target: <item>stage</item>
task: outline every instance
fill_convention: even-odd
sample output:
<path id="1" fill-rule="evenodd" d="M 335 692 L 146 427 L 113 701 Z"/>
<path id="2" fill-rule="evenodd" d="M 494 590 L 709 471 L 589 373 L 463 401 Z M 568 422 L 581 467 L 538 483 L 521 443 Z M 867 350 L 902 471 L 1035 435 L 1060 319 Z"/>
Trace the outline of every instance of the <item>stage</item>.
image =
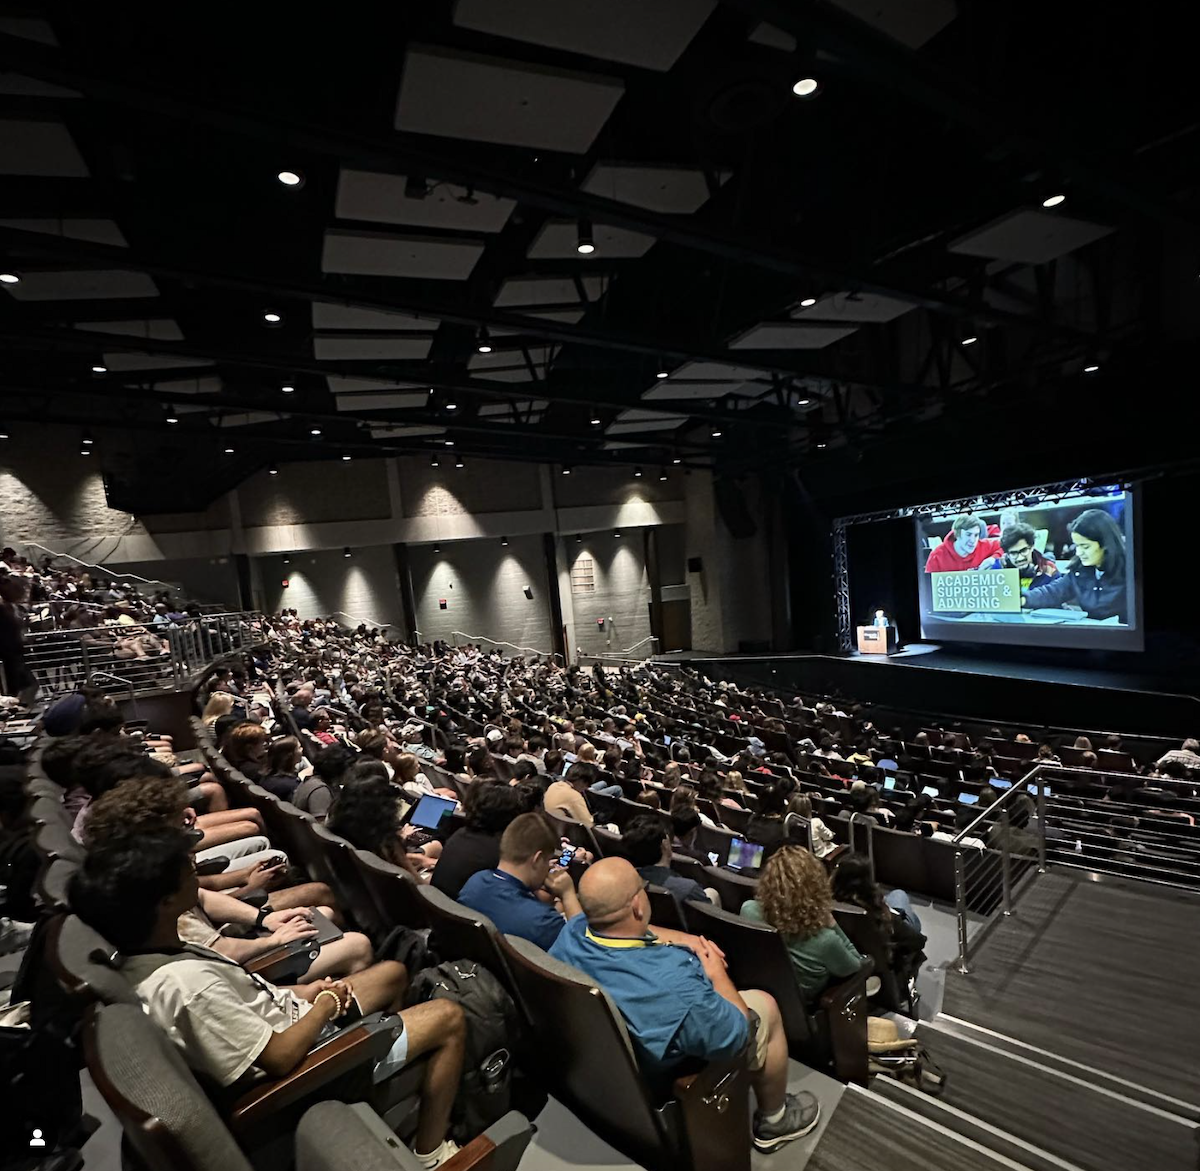
<path id="1" fill-rule="evenodd" d="M 856 700 L 907 711 L 939 713 L 964 719 L 1009 723 L 1030 728 L 1062 728 L 1159 736 L 1175 741 L 1200 733 L 1200 697 L 1194 694 L 1195 674 L 1125 666 L 1122 659 L 1145 663 L 1145 656 L 1098 652 L 1052 652 L 1031 648 L 982 648 L 977 652 L 930 643 L 911 643 L 892 655 L 787 654 L 752 656 L 688 656 L 690 663 L 712 678 L 729 678 L 800 692 L 839 693 Z"/>

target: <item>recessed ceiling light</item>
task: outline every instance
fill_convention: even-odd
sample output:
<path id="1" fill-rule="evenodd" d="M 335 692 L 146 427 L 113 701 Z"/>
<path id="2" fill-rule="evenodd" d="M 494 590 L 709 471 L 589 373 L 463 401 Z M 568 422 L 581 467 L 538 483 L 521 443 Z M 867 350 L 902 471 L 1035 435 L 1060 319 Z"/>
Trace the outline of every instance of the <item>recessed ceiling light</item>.
<path id="1" fill-rule="evenodd" d="M 681 457 L 674 457 L 672 461 L 673 465 L 678 465 L 682 463 Z"/>
<path id="2" fill-rule="evenodd" d="M 640 478 L 643 474 L 641 466 L 634 467 L 633 476 Z"/>
<path id="3" fill-rule="evenodd" d="M 619 539 L 621 536 L 621 532 L 618 530 L 614 530 L 613 537 Z"/>
<path id="4" fill-rule="evenodd" d="M 89 448 L 81 448 L 79 455 L 83 456 L 90 456 L 92 453 Z"/>
<path id="5" fill-rule="evenodd" d="M 168 404 L 167 411 L 165 420 L 167 424 L 177 424 L 179 420 L 172 407 Z"/>
<path id="6" fill-rule="evenodd" d="M 818 442 L 815 446 L 819 449 L 825 449 L 827 446 L 827 444 L 823 442 Z"/>
<path id="7" fill-rule="evenodd" d="M 457 404 L 454 402 L 446 402 L 446 409 L 449 411 L 453 411 L 457 409 Z"/>
<path id="8" fill-rule="evenodd" d="M 666 481 L 668 478 L 668 473 L 665 468 L 660 469 L 660 473 L 658 479 L 661 481 Z"/>
<path id="9" fill-rule="evenodd" d="M 98 364 L 91 367 L 92 372 L 96 374 L 103 374 L 107 372 L 107 367 Z"/>
<path id="10" fill-rule="evenodd" d="M 974 344 L 979 339 L 974 334 L 961 339 L 961 344 L 964 346 L 968 346 Z"/>
<path id="11" fill-rule="evenodd" d="M 436 468 L 440 467 L 440 462 L 436 454 L 431 457 L 431 467 Z"/>
<path id="12" fill-rule="evenodd" d="M 10 436 L 8 432 L 4 429 L 0 429 L 0 441 L 8 440 Z"/>
<path id="13" fill-rule="evenodd" d="M 288 394 L 294 393 L 295 389 L 294 385 L 284 385 L 280 387 L 281 393 Z"/>
<path id="14" fill-rule="evenodd" d="M 805 77 L 797 80 L 792 87 L 792 91 L 796 96 L 804 98 L 810 98 L 816 96 L 820 88 L 820 84 L 817 79 L 810 77 Z"/>
<path id="15" fill-rule="evenodd" d="M 231 445 L 224 448 L 224 454 L 233 454 L 235 449 Z"/>
<path id="16" fill-rule="evenodd" d="M 1099 368 L 1099 364 L 1090 364 L 1084 367 L 1084 373 L 1093 373 L 1098 372 Z"/>
<path id="17" fill-rule="evenodd" d="M 310 429 L 310 434 L 313 436 L 320 436 L 322 433 L 320 427 L 314 427 Z"/>
<path id="18" fill-rule="evenodd" d="M 276 465 L 272 464 L 267 469 L 269 475 L 275 476 L 279 474 L 279 470 Z"/>
<path id="19" fill-rule="evenodd" d="M 341 456 L 343 462 L 352 461 L 352 454 L 346 453 Z"/>
<path id="20" fill-rule="evenodd" d="M 94 444 L 94 439 L 89 431 L 84 431 L 81 441 L 84 446 L 90 446 Z"/>
<path id="21" fill-rule="evenodd" d="M 20 278 L 17 274 L 5 272 L 0 274 L 0 283 L 9 284 L 14 284 L 19 283 Z"/>
<path id="22" fill-rule="evenodd" d="M 265 323 L 272 325 L 280 324 L 282 321 L 282 317 L 279 313 L 272 311 L 268 311 L 263 313 L 263 319 Z"/>
<path id="23" fill-rule="evenodd" d="M 349 546 L 343 548 L 343 557 L 347 558 L 351 557 L 351 550 Z"/>
<path id="24" fill-rule="evenodd" d="M 597 412 L 593 411 L 590 420 L 590 424 L 593 426 L 601 426 L 602 421 Z"/>
<path id="25" fill-rule="evenodd" d="M 797 406 L 803 407 L 811 404 L 811 400 L 807 398 L 802 398 L 797 401 Z"/>
<path id="26" fill-rule="evenodd" d="M 720 438 L 723 433 L 720 427 L 714 427 L 711 432 L 711 438 Z"/>
<path id="27" fill-rule="evenodd" d="M 571 468 L 567 466 L 563 466 L 561 474 L 564 476 L 569 476 L 571 473 Z"/>
<path id="28" fill-rule="evenodd" d="M 669 377 L 669 371 L 665 370 L 661 370 L 657 372 L 656 377 L 659 379 L 665 379 Z"/>
<path id="29" fill-rule="evenodd" d="M 489 353 L 493 351 L 490 342 L 490 337 L 486 326 L 480 326 L 477 335 L 477 349 L 479 353 Z"/>
<path id="30" fill-rule="evenodd" d="M 806 297 L 800 301 L 800 306 L 803 308 L 808 308 L 813 306 L 817 303 L 817 299 L 814 297 Z"/>
<path id="31" fill-rule="evenodd" d="M 577 253 L 589 255 L 595 252 L 595 245 L 591 221 L 582 217 L 578 222 Z"/>
<path id="32" fill-rule="evenodd" d="M 297 188 L 303 185 L 304 181 L 303 175 L 294 171 L 285 170 L 277 173 L 277 178 L 280 183 L 287 187 Z"/>
<path id="33" fill-rule="evenodd" d="M 507 536 L 502 536 L 500 544 L 504 547 L 508 547 L 509 543 Z"/>
<path id="34" fill-rule="evenodd" d="M 455 462 L 455 466 L 457 469 L 461 469 L 465 466 L 463 461 L 461 457 L 457 457 Z"/>
<path id="35" fill-rule="evenodd" d="M 1058 206 L 1065 202 L 1066 196 L 1062 193 L 1056 193 L 1049 196 L 1042 201 L 1043 208 L 1050 208 Z"/>
<path id="36" fill-rule="evenodd" d="M 441 550 L 440 545 L 435 544 L 432 549 L 433 554 L 440 554 Z"/>
<path id="37" fill-rule="evenodd" d="M 453 447 L 455 442 L 451 439 L 446 439 L 443 444 L 447 447 Z"/>

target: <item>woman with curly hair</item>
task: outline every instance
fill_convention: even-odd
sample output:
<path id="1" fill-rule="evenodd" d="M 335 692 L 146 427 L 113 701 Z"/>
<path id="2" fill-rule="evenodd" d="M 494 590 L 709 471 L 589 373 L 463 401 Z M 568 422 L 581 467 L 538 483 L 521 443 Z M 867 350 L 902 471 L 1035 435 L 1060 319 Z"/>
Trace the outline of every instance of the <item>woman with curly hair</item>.
<path id="1" fill-rule="evenodd" d="M 797 983 L 806 1001 L 813 1003 L 833 980 L 846 978 L 858 971 L 865 960 L 835 921 L 832 912 L 833 898 L 825 866 L 807 849 L 792 844 L 777 849 L 767 860 L 758 883 L 756 898 L 746 902 L 741 909 L 742 916 L 753 921 L 767 923 L 781 934 L 790 956 Z"/>

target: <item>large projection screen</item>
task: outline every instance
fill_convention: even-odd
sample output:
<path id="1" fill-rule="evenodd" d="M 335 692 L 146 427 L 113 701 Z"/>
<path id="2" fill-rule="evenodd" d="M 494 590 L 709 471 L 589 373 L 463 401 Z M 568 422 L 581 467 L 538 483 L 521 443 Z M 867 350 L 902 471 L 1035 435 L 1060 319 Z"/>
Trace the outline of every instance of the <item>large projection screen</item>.
<path id="1" fill-rule="evenodd" d="M 1138 540 L 1137 492 L 1131 485 L 1116 485 L 1064 500 L 1028 498 L 1020 505 L 963 509 L 923 516 L 915 521 L 922 638 L 931 640 L 1134 651 L 1144 649 Z"/>

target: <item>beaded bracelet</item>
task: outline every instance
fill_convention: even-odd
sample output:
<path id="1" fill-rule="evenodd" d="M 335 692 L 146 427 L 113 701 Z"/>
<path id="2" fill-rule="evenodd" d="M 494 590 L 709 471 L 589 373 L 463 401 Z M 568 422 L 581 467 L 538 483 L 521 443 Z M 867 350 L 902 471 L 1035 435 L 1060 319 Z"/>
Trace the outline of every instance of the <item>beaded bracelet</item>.
<path id="1" fill-rule="evenodd" d="M 329 995 L 334 1001 L 336 1006 L 335 1018 L 343 1015 L 343 1008 L 341 999 L 335 992 L 330 989 L 322 989 L 313 1000 L 314 1005 L 323 996 Z"/>

